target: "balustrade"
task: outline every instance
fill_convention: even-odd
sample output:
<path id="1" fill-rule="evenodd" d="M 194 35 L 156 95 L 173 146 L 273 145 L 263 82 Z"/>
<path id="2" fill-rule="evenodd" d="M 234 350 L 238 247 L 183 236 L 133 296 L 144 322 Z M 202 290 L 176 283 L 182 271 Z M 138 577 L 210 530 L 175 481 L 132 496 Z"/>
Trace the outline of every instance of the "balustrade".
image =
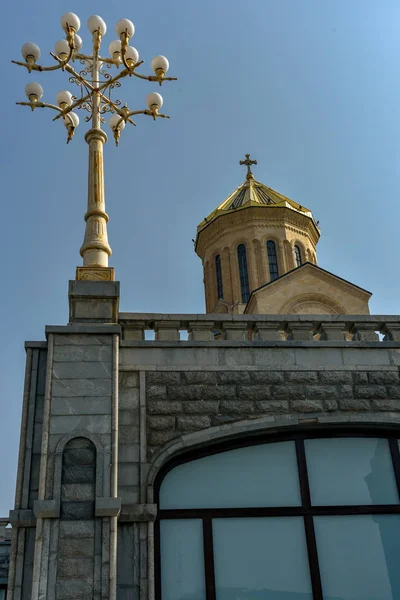
<path id="1" fill-rule="evenodd" d="M 137 342 L 179 342 L 183 344 L 198 342 L 254 342 L 319 343 L 353 343 L 358 342 L 377 343 L 400 342 L 400 317 L 392 316 L 376 316 L 368 315 L 354 316 L 340 315 L 336 316 L 306 315 L 272 315 L 176 314 L 120 313 L 119 322 L 122 328 L 124 341 Z"/>

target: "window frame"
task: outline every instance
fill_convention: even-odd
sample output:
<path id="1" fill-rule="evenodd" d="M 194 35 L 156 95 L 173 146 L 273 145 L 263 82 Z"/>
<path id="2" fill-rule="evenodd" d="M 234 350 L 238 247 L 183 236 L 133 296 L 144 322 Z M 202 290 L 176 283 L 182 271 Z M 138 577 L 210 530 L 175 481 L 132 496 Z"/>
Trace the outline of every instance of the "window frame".
<path id="1" fill-rule="evenodd" d="M 221 256 L 219 252 L 215 257 L 215 271 L 216 281 L 217 297 L 217 301 L 221 299 L 223 299 L 223 288 L 222 269 L 222 265 Z"/>
<path id="2" fill-rule="evenodd" d="M 295 444 L 302 506 L 240 508 L 196 509 L 159 509 L 155 525 L 155 600 L 162 600 L 161 579 L 160 528 L 161 519 L 201 519 L 203 528 L 203 542 L 206 600 L 216 600 L 212 518 L 291 517 L 302 517 L 304 521 L 305 534 L 313 600 L 324 600 L 322 586 L 314 524 L 314 517 L 324 516 L 400 514 L 400 428 L 395 426 L 392 428 L 358 428 L 309 430 L 270 434 L 266 433 L 254 438 L 243 438 L 236 440 L 230 440 L 186 453 L 173 459 L 163 466 L 157 475 L 154 485 L 154 500 L 159 507 L 160 491 L 162 482 L 168 472 L 181 464 L 211 455 L 239 448 L 276 442 L 293 441 Z M 348 437 L 387 439 L 390 452 L 399 500 L 399 504 L 364 505 L 312 506 L 311 497 L 306 458 L 305 439 L 344 438 Z"/>
<path id="3" fill-rule="evenodd" d="M 266 243 L 267 255 L 269 271 L 270 281 L 274 281 L 280 277 L 279 272 L 279 268 L 277 248 L 277 242 L 272 239 L 268 239 Z M 273 253 L 270 254 L 270 249 L 273 249 Z M 269 245 L 274 245 L 272 246 Z"/>
<path id="4" fill-rule="evenodd" d="M 237 254 L 239 277 L 241 297 L 243 303 L 247 304 L 250 298 L 250 286 L 248 268 L 247 255 L 247 251 L 246 244 L 243 242 L 237 245 Z M 243 248 L 244 252 L 241 259 L 240 252 L 239 254 L 241 248 Z"/>
<path id="5" fill-rule="evenodd" d="M 302 266 L 303 262 L 301 250 L 300 246 L 297 244 L 295 244 L 294 247 L 294 251 L 296 264 L 296 268 Z"/>

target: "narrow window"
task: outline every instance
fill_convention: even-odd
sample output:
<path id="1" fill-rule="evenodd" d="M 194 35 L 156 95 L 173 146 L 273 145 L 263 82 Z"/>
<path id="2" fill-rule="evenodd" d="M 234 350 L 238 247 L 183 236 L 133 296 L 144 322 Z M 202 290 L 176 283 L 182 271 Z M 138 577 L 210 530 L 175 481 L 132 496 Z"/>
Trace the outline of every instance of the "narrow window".
<path id="1" fill-rule="evenodd" d="M 270 239 L 267 243 L 267 250 L 269 266 L 270 275 L 271 281 L 276 280 L 279 276 L 278 263 L 277 261 L 276 246 L 275 242 Z"/>
<path id="2" fill-rule="evenodd" d="M 246 248 L 244 244 L 240 244 L 237 249 L 238 257 L 239 271 L 241 290 L 242 302 L 247 303 L 250 297 L 249 286 L 248 271 L 247 267 Z"/>
<path id="3" fill-rule="evenodd" d="M 218 300 L 223 298 L 223 288 L 222 277 L 221 260 L 220 255 L 217 255 L 215 259 L 216 269 L 217 292 L 218 296 L 217 298 Z"/>
<path id="4" fill-rule="evenodd" d="M 295 245 L 294 248 L 296 264 L 296 267 L 300 267 L 302 264 L 301 252 L 299 246 Z"/>

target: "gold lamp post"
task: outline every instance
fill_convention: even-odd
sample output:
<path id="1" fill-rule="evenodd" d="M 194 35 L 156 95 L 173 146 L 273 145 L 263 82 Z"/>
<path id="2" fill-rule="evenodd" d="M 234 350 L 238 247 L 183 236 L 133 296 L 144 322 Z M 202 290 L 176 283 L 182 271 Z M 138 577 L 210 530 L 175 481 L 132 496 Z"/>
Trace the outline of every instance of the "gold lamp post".
<path id="1" fill-rule="evenodd" d="M 120 100 L 112 100 L 112 91 L 121 86 L 121 80 L 125 77 L 130 76 L 161 84 L 165 81 L 177 80 L 166 76 L 169 66 L 168 60 L 163 56 L 156 56 L 150 64 L 155 75 L 146 76 L 135 71 L 145 61 L 139 61 L 139 52 L 129 42 L 135 31 L 133 23 L 127 19 L 120 19 L 115 27 L 118 38 L 109 44 L 110 57 L 100 56 L 101 42 L 107 28 L 102 18 L 96 15 L 89 18 L 87 27 L 92 35 L 92 51 L 89 55 L 81 53 L 82 40 L 77 33 L 80 28 L 80 21 L 77 15 L 67 12 L 60 20 L 66 37 L 55 44 L 55 52 L 51 54 L 56 64 L 47 68 L 36 63 L 40 57 L 40 50 L 37 45 L 29 42 L 22 46 L 22 55 L 26 62 L 12 62 L 26 68 L 29 73 L 36 71 L 40 72 L 61 69 L 69 74 L 69 81 L 77 85 L 80 90 L 78 97 L 65 90 L 59 92 L 56 96 L 56 104 L 42 103 L 43 89 L 38 83 L 32 82 L 24 88 L 29 101 L 16 103 L 30 107 L 32 111 L 38 108 L 50 108 L 58 113 L 53 120 L 61 119 L 67 130 L 67 144 L 72 140 L 80 119 L 74 109 L 82 109 L 90 113 L 84 117 L 86 122 L 91 122 L 91 127 L 84 135 L 89 147 L 88 192 L 87 211 L 85 215 L 86 226 L 83 244 L 79 252 L 83 258 L 83 267 L 77 267 L 76 279 L 85 280 L 114 280 L 114 269 L 108 266 L 108 260 L 111 253 L 107 235 L 108 216 L 105 210 L 103 156 L 103 146 L 108 137 L 101 127 L 106 121 L 104 114 L 110 113 L 109 124 L 117 146 L 122 131 L 127 123 L 137 125 L 131 117 L 141 114 L 150 116 L 154 119 L 170 117 L 159 112 L 163 103 L 161 95 L 155 92 L 150 93 L 146 98 L 147 109 L 132 111 L 125 103 L 122 107 Z M 77 70 L 71 65 L 78 62 L 83 65 L 83 69 Z M 107 70 L 116 67 L 118 71 L 114 76 Z"/>

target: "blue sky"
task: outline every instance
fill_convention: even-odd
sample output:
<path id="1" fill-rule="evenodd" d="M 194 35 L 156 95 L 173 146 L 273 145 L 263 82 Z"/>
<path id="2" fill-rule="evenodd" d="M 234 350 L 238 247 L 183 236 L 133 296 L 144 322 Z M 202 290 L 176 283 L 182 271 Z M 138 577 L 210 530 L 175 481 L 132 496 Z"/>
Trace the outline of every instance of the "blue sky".
<path id="1" fill-rule="evenodd" d="M 39 6 L 23 0 L 8 5 L 8 23 L 19 25 L 3 27 L 3 113 L 1 143 L 3 269 L 1 302 L 2 328 L 0 455 L 2 459 L 0 517 L 13 505 L 24 369 L 24 340 L 43 340 L 45 325 L 68 323 L 68 279 L 73 279 L 83 237 L 87 182 L 87 147 L 82 135 L 88 126 L 82 122 L 72 144 L 65 145 L 65 132 L 60 122 L 52 123 L 50 110 L 31 112 L 13 103 L 24 98 L 25 83 L 36 79 L 45 88 L 44 100 L 52 102 L 58 89 L 74 89 L 63 72 L 30 75 L 8 61 L 20 59 L 20 46 L 26 41 L 35 41 L 42 49 L 41 63 L 52 64 L 48 53 L 63 35 L 58 20 L 67 9 L 80 15 L 85 51 L 91 41 L 85 24 L 90 14 L 101 14 L 110 28 L 103 44 L 103 53 L 114 36 L 115 22 L 123 16 L 132 19 L 137 29 L 132 42 L 146 62 L 141 71 L 147 71 L 153 55 L 163 53 L 170 59 L 170 74 L 180 77 L 178 82 L 163 85 L 164 108 L 172 120 L 137 119 L 138 127 L 126 127 L 117 150 L 111 138 L 105 149 L 106 207 L 110 216 L 109 237 L 113 252 L 111 262 L 121 283 L 121 311 L 204 312 L 201 262 L 193 252 L 192 241 L 198 223 L 242 182 L 246 171 L 238 163 L 247 151 L 258 161 L 255 178 L 313 210 L 322 230 L 318 251 L 319 265 L 373 292 L 371 313 L 398 314 L 400 287 L 398 275 L 399 192 L 400 180 L 399 118 L 400 6 L 397 0 L 223 0 L 174 0 L 119 4 L 88 0 L 61 5 L 45 0 Z M 134 110 L 142 108 L 147 93 L 160 90 L 151 83 L 126 79 L 117 96 Z"/>

